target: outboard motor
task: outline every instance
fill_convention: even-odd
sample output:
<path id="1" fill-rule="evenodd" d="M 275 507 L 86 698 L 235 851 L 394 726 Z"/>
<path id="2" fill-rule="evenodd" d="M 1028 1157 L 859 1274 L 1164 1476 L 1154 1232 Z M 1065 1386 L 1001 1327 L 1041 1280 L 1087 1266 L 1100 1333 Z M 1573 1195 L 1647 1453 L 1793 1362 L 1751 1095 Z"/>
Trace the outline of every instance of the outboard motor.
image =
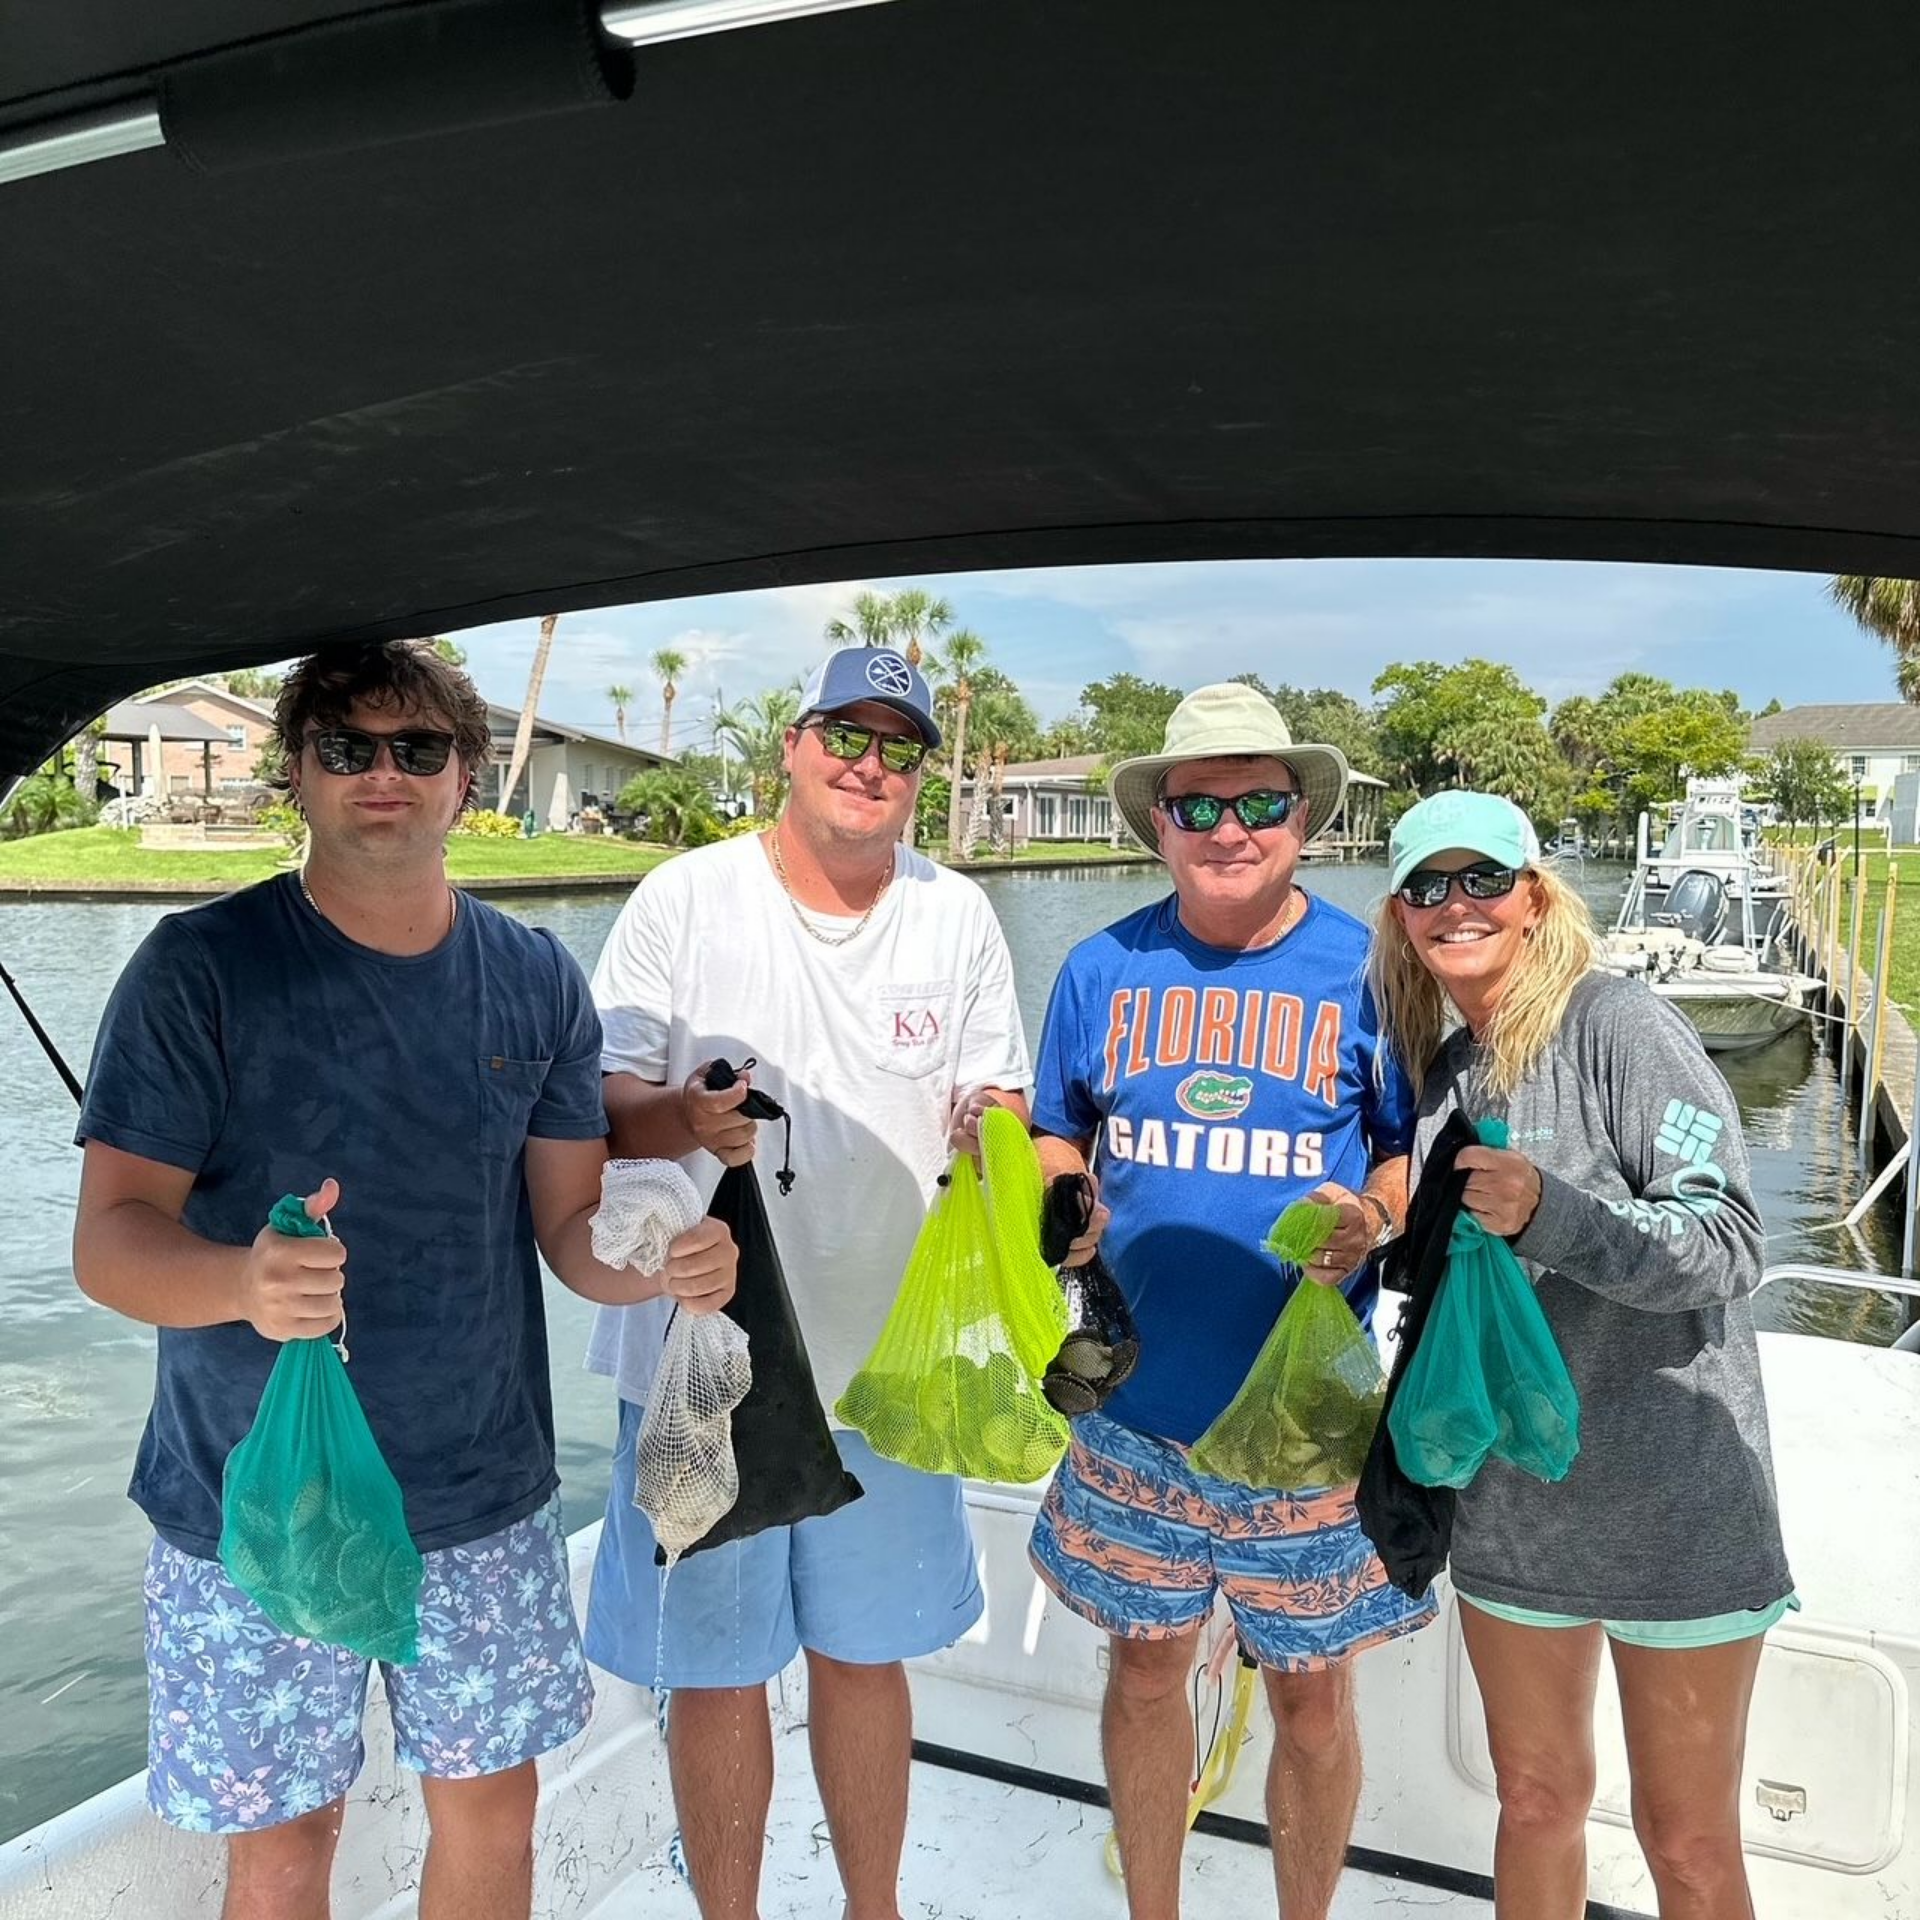
<path id="1" fill-rule="evenodd" d="M 1729 902 L 1725 885 L 1720 877 L 1706 870 L 1692 869 L 1679 873 L 1668 890 L 1658 918 L 1661 923 L 1677 927 L 1682 933 L 1709 946 L 1716 944 L 1721 938 L 1728 920 Z"/>

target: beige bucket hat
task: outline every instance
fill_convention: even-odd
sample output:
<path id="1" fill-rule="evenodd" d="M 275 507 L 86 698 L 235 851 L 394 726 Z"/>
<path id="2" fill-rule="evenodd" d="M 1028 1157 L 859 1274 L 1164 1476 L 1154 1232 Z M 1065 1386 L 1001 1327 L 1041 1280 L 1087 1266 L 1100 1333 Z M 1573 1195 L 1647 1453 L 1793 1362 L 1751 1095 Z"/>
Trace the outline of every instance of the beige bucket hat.
<path id="1" fill-rule="evenodd" d="M 1109 776 L 1109 793 L 1130 830 L 1145 847 L 1157 852 L 1158 842 L 1152 815 L 1163 777 L 1173 767 L 1188 761 L 1243 755 L 1283 757 L 1293 769 L 1308 804 L 1306 839 L 1310 841 L 1330 828 L 1344 798 L 1350 770 L 1342 752 L 1331 745 L 1294 742 L 1284 718 L 1259 691 L 1237 682 L 1204 686 L 1185 696 L 1168 719 L 1162 752 L 1116 763 Z"/>

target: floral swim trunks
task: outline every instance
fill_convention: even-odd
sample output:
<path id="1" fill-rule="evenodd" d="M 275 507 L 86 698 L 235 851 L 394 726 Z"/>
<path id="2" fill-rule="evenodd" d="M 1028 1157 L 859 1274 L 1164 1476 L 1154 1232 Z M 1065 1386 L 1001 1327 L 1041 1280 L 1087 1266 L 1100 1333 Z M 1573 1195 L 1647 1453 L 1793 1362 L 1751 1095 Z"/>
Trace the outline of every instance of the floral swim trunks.
<path id="1" fill-rule="evenodd" d="M 286 1635 L 230 1581 L 218 1560 L 198 1559 L 156 1538 L 145 1577 L 150 1718 L 148 1798 L 154 1813 L 173 1826 L 200 1832 L 239 1833 L 279 1824 L 325 1806 L 352 1785 L 366 1757 L 361 1730 L 371 1663 L 341 1648 Z M 565 1743 L 587 1726 L 593 1698 L 571 1595 L 558 1495 L 543 1508 L 489 1537 L 424 1554 L 418 1664 L 382 1667 L 400 1763 L 430 1777 L 463 1778 L 503 1771 Z"/>

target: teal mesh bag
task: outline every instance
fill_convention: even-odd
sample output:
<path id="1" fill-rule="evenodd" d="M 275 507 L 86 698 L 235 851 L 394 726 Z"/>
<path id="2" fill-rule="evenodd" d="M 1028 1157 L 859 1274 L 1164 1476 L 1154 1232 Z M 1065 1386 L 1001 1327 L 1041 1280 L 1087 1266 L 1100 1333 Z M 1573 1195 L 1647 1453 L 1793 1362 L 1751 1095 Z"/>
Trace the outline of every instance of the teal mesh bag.
<path id="1" fill-rule="evenodd" d="M 1426 1326 L 1388 1415 L 1388 1427 L 1401 1468 L 1414 1480 L 1428 1486 L 1465 1487 L 1490 1454 L 1546 1482 L 1564 1478 L 1578 1452 L 1579 1399 L 1540 1303 L 1505 1239 L 1488 1233 L 1463 1207 L 1450 1232 L 1446 1267 Z M 1486 1118 L 1476 1128 L 1482 1144 L 1504 1148 L 1509 1138 L 1505 1121 Z"/>
<path id="2" fill-rule="evenodd" d="M 417 1660 L 417 1617 L 423 1563 L 407 1529 L 401 1491 L 379 1450 L 334 1341 L 324 1336 L 284 1342 L 264 1388 L 253 1426 L 227 1457 L 219 1561 L 233 1580 L 281 1630 L 395 1665 Z M 300 1197 L 289 1195 L 274 1205 L 269 1222 L 276 1232 L 307 1237 L 324 1236 L 326 1227 L 309 1219 Z"/>

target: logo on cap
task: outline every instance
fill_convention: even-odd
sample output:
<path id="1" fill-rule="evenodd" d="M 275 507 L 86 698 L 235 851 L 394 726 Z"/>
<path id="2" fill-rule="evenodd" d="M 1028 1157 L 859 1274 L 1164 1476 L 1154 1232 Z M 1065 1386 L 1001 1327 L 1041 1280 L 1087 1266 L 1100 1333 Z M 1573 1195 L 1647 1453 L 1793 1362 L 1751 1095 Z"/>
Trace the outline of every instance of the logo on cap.
<path id="1" fill-rule="evenodd" d="M 866 662 L 866 679 L 878 692 L 895 697 L 909 697 L 912 692 L 912 670 L 900 656 L 886 652 L 877 652 Z"/>

